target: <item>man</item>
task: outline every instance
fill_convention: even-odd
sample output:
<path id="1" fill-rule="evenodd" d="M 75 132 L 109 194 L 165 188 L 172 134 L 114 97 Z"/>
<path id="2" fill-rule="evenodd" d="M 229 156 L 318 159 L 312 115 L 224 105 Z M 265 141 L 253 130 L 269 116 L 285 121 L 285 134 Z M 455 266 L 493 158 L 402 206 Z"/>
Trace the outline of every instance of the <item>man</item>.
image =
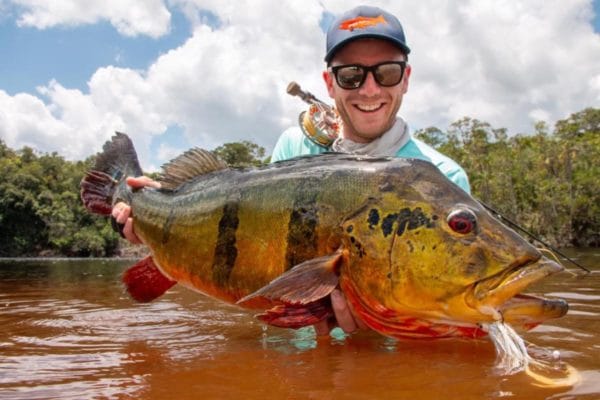
<path id="1" fill-rule="evenodd" d="M 334 141 L 330 147 L 324 146 L 304 135 L 299 127 L 290 128 L 283 133 L 275 146 L 272 156 L 272 162 L 307 154 L 317 154 L 327 151 L 336 151 L 363 155 L 409 157 L 422 159 L 432 162 L 451 180 L 468 192 L 470 188 L 466 174 L 462 168 L 452 160 L 411 136 L 403 119 L 396 116 L 407 90 L 412 67 L 406 63 L 409 50 L 401 24 L 396 17 L 376 7 L 360 6 L 349 11 L 335 19 L 328 31 L 325 58 L 327 68 L 323 76 L 329 95 L 335 102 L 336 109 L 342 121 L 341 136 Z M 360 320 L 355 320 L 341 291 L 335 289 L 331 295 L 336 321 L 324 321 L 314 326 L 318 335 L 326 335 L 336 322 L 347 334 L 365 327 Z M 132 242 L 139 242 L 132 229 L 129 206 L 119 202 L 113 209 L 112 214 L 118 224 L 124 224 L 123 234 Z M 158 184 L 145 177 L 127 179 L 132 187 L 154 186 Z"/>
<path id="2" fill-rule="evenodd" d="M 404 120 L 396 115 L 407 90 L 412 68 L 406 62 L 410 50 L 406 43 L 402 26 L 396 17 L 379 8 L 366 6 L 359 6 L 338 17 L 331 25 L 327 34 L 326 57 L 327 69 L 322 73 L 329 95 L 335 102 L 336 109 L 343 123 L 341 135 L 329 148 L 310 140 L 298 127 L 290 128 L 283 133 L 275 146 L 271 160 L 276 161 L 306 154 L 317 154 L 327 151 L 333 151 L 376 156 L 389 156 L 417 158 L 432 162 L 450 179 L 466 191 L 470 192 L 467 175 L 459 165 L 426 144 L 412 137 Z"/>
<path id="3" fill-rule="evenodd" d="M 325 60 L 328 68 L 322 73 L 329 96 L 334 100 L 336 109 L 342 121 L 341 136 L 334 141 L 330 147 L 324 146 L 303 133 L 300 127 L 293 127 L 283 133 L 275 146 L 272 156 L 272 162 L 307 154 L 317 154 L 327 151 L 334 151 L 365 155 L 419 158 L 432 162 L 451 180 L 466 191 L 471 192 L 466 172 L 455 162 L 424 143 L 412 137 L 404 120 L 396 116 L 408 87 L 412 67 L 406 63 L 409 50 L 401 24 L 396 17 L 379 8 L 366 6 L 359 6 L 336 18 L 328 30 Z M 361 321 L 354 319 L 342 294 L 338 289 L 330 294 L 338 325 L 347 333 L 363 327 Z M 330 327 L 325 321 L 314 327 L 319 335 L 328 333 Z"/>

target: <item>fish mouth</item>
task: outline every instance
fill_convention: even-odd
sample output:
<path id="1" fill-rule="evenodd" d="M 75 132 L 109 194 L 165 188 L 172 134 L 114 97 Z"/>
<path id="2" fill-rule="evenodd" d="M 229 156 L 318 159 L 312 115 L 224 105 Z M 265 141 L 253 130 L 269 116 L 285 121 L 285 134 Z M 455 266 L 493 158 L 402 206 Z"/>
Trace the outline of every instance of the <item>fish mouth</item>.
<path id="1" fill-rule="evenodd" d="M 520 293 L 533 283 L 564 269 L 561 265 L 545 257 L 541 257 L 518 261 L 503 271 L 476 283 L 465 297 L 467 304 L 474 309 L 496 321 L 501 321 L 530 328 L 548 319 L 561 317 L 567 313 L 568 305 L 563 299 L 549 299 Z"/>

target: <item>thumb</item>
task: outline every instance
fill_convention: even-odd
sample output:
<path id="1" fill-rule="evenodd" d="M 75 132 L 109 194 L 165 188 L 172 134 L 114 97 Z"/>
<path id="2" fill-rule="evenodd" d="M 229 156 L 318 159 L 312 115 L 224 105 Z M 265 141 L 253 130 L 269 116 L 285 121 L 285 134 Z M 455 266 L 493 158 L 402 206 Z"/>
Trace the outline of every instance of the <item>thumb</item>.
<path id="1" fill-rule="evenodd" d="M 135 189 L 146 187 L 160 188 L 161 186 L 159 182 L 155 181 L 150 178 L 146 176 L 140 176 L 138 177 L 128 177 L 127 176 L 126 181 L 128 185 Z"/>

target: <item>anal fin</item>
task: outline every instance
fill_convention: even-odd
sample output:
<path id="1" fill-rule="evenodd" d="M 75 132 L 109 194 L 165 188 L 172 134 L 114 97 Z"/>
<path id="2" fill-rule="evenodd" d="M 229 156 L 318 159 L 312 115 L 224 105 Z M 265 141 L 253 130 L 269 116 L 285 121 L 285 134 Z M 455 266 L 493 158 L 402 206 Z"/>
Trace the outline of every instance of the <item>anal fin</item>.
<path id="1" fill-rule="evenodd" d="M 164 276 L 154 263 L 152 256 L 148 256 L 125 271 L 122 280 L 125 285 L 128 292 L 132 298 L 140 302 L 149 302 L 164 294 L 170 288 L 177 283 Z"/>

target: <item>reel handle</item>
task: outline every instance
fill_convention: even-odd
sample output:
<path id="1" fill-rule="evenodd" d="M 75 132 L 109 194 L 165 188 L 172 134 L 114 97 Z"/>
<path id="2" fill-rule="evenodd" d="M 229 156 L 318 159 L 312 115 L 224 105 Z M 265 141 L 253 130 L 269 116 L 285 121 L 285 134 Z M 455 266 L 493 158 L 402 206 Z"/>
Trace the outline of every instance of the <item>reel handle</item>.
<path id="1" fill-rule="evenodd" d="M 299 84 L 293 81 L 288 84 L 287 93 L 293 96 L 297 96 L 305 102 L 311 105 L 315 104 L 321 107 L 325 107 L 326 110 L 329 111 L 332 109 L 329 105 L 316 98 L 313 94 L 307 91 L 303 91 Z"/>

